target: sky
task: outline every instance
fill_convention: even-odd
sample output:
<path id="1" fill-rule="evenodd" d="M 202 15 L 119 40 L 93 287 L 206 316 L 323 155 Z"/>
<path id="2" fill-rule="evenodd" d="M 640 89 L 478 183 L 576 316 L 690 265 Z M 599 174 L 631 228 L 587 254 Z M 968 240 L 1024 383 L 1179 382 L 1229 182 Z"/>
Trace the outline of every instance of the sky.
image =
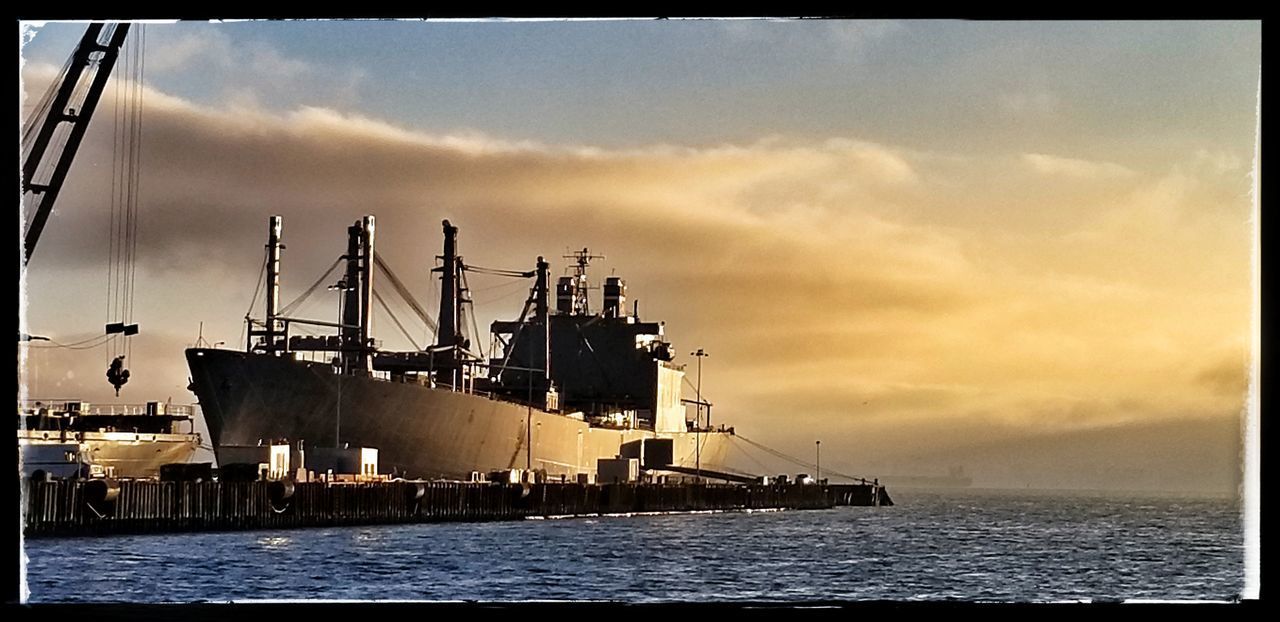
<path id="1" fill-rule="evenodd" d="M 1252 264 L 1257 232 L 1253 171 L 1257 140 L 1261 31 L 1259 22 L 1013 22 L 782 20 L 153 23 L 145 27 L 145 67 L 135 341 L 123 401 L 193 401 L 181 352 L 198 338 L 236 348 L 259 273 L 268 215 L 284 218 L 283 300 L 293 300 L 345 249 L 345 227 L 366 213 L 377 216 L 379 251 L 430 310 L 436 300 L 430 276 L 445 217 L 460 228 L 460 253 L 473 265 L 530 270 L 540 254 L 561 271 L 567 249 L 587 247 L 602 255 L 592 274 L 623 276 L 644 321 L 662 320 L 682 364 L 703 347 L 702 393 L 715 404 L 713 421 L 792 455 L 809 456 L 820 439 L 824 466 L 861 475 L 932 475 L 962 466 L 978 486 L 1238 492 L 1249 369 L 1257 342 Z M 27 274 L 26 331 L 66 344 L 95 336 L 109 319 L 107 298 L 114 91 L 109 86 Z M 104 375 L 111 352 L 48 347 L 28 346 L 27 385 L 32 396 L 116 400 Z M 22 77 L 29 104 L 39 97 L 76 44 L 85 24 L 20 24 Z M 473 285 L 479 324 L 519 316 L 525 286 L 477 277 Z M 327 321 L 336 317 L 336 296 L 322 292 L 299 313 Z M 375 316 L 375 331 L 387 347 L 408 347 L 385 316 Z M 781 468 L 742 454 L 740 468 Z"/>

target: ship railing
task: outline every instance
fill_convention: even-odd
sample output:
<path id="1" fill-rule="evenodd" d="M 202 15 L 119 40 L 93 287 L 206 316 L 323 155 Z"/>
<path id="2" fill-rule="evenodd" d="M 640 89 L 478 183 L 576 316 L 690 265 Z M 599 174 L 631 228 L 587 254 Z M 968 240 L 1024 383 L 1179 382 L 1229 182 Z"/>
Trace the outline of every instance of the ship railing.
<path id="1" fill-rule="evenodd" d="M 147 415 L 153 407 L 156 413 L 172 416 L 181 416 L 190 417 L 194 416 L 194 407 L 189 405 L 171 404 L 163 402 L 112 404 L 90 403 L 74 399 L 27 399 L 19 401 L 19 409 L 24 412 L 33 413 L 37 410 L 44 410 L 51 414 L 68 412 L 67 404 L 76 404 L 81 415 Z"/>
<path id="2" fill-rule="evenodd" d="M 444 390 L 451 390 L 472 395 L 493 398 L 495 394 L 475 388 L 475 380 L 479 377 L 474 374 L 467 374 L 457 387 L 451 387 L 447 384 L 439 384 L 430 380 L 429 372 L 413 374 L 395 374 L 388 370 L 372 370 L 368 377 L 375 380 L 405 384 L 416 384 Z"/>
<path id="3" fill-rule="evenodd" d="M 452 386 L 448 382 L 441 383 L 430 380 L 432 374 L 436 371 L 433 367 L 410 374 L 396 374 L 389 370 L 371 370 L 366 377 L 382 381 L 409 384 L 419 384 L 443 390 L 450 390 L 462 393 L 496 399 L 498 394 L 476 388 L 477 380 L 488 377 L 484 371 L 499 366 L 494 366 L 482 361 L 466 361 L 461 365 L 467 371 L 462 374 L 457 384 Z M 332 360 L 325 358 L 316 359 L 294 350 L 294 359 L 313 363 L 332 364 Z M 500 368 L 504 370 L 542 373 L 542 368 L 527 368 L 508 365 Z"/>

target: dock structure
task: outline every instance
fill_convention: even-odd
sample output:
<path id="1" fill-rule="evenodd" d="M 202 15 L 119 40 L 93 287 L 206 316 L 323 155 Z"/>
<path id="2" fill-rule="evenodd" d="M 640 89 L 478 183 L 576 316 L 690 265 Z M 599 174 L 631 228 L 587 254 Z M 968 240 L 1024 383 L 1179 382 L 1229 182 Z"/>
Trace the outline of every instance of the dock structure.
<path id="1" fill-rule="evenodd" d="M 607 484 L 552 483 L 521 484 L 444 481 L 407 481 L 370 483 L 265 481 L 240 482 L 131 480 L 118 482 L 94 480 L 29 481 L 24 526 L 26 537 L 34 537 L 268 529 L 455 521 L 489 521 L 612 514 L 773 509 L 825 509 L 837 506 L 885 506 L 893 504 L 882 486 L 873 484 L 776 484 L 772 485 L 611 483 Z"/>

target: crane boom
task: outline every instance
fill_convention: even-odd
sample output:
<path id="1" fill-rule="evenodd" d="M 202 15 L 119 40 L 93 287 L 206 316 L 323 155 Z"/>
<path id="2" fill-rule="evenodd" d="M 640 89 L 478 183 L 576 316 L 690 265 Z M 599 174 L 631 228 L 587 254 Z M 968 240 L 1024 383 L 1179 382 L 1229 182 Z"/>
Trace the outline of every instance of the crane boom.
<path id="1" fill-rule="evenodd" d="M 25 203 L 35 212 L 24 238 L 24 265 L 29 261 L 53 207 L 90 120 L 112 71 L 129 29 L 128 23 L 116 24 L 111 32 L 109 42 L 99 43 L 105 24 L 95 23 L 88 27 L 75 52 L 45 118 L 32 120 L 41 124 L 23 166 L 22 184 Z M 45 157 L 57 129 L 63 122 L 70 125 L 66 138 Z M 37 172 L 50 169 L 43 165 L 46 161 L 54 163 L 46 180 L 37 181 Z M 88 88 L 81 88 L 84 80 L 89 80 Z"/>

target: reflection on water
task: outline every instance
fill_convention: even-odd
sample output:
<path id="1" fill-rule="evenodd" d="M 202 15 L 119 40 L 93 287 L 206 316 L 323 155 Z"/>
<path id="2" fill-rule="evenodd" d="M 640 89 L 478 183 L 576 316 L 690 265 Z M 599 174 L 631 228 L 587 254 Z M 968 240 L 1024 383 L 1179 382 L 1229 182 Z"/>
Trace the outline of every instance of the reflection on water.
<path id="1" fill-rule="evenodd" d="M 292 541 L 292 536 L 284 536 L 272 535 L 259 537 L 256 541 L 257 545 L 266 550 L 286 550 Z"/>
<path id="2" fill-rule="evenodd" d="M 386 530 L 370 530 L 366 528 L 359 528 L 354 534 L 354 544 L 359 547 L 367 545 L 375 545 L 383 541 L 383 534 Z"/>

